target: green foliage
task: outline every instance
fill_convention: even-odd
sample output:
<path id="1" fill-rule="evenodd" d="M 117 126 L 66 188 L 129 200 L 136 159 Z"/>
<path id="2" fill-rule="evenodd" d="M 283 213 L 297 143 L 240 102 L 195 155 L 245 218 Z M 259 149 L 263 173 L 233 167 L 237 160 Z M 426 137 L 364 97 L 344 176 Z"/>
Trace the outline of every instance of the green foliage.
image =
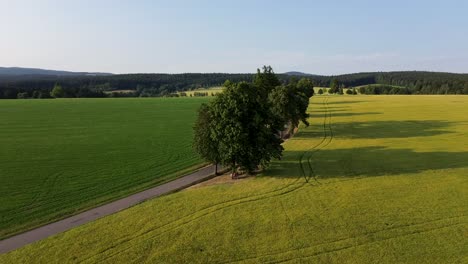
<path id="1" fill-rule="evenodd" d="M 312 81 L 305 79 L 292 82 L 285 86 L 281 86 L 281 84 L 270 66 L 264 66 L 261 72 L 259 68 L 253 83 L 240 82 L 236 84 L 228 82 L 225 89 L 209 106 L 204 106 L 200 109 L 197 124 L 195 128 L 195 150 L 207 161 L 215 163 L 219 162 L 235 171 L 239 168 L 250 173 L 260 166 L 266 167 L 273 158 L 280 158 L 282 151 L 282 139 L 277 134 L 284 130 L 284 125 L 289 124 L 291 129 L 298 126 L 300 121 L 308 125 L 308 114 L 306 113 L 310 98 L 314 93 Z"/>
<path id="2" fill-rule="evenodd" d="M 280 86 L 274 89 L 268 96 L 268 100 L 271 106 L 271 111 L 274 116 L 276 116 L 279 121 L 284 125 L 288 125 L 289 120 L 297 117 L 294 116 L 296 108 L 294 99 L 293 89 L 294 85 L 291 84 L 286 86 Z M 281 128 L 278 130 L 281 131 L 285 129 Z"/>
<path id="3" fill-rule="evenodd" d="M 63 98 L 65 95 L 65 93 L 63 89 L 60 85 L 56 83 L 54 86 L 54 87 L 50 93 L 51 96 L 55 98 Z"/>
<path id="4" fill-rule="evenodd" d="M 284 125 L 287 124 L 291 132 L 296 126 L 297 128 L 301 120 L 307 127 L 309 123 L 307 120 L 308 117 L 307 110 L 309 104 L 309 100 L 314 94 L 314 86 L 310 79 L 302 78 L 298 81 L 295 81 L 283 86 L 278 86 L 270 92 L 268 99 L 270 103 L 272 112 Z"/>
<path id="5" fill-rule="evenodd" d="M 40 99 L 42 96 L 41 92 L 35 90 L 32 95 L 32 98 L 35 98 Z"/>
<path id="6" fill-rule="evenodd" d="M 259 89 L 263 96 L 264 96 L 265 99 L 271 91 L 276 87 L 280 85 L 281 85 L 281 83 L 277 76 L 274 72 L 271 66 L 263 66 L 262 71 L 259 69 L 257 69 L 257 73 L 254 79 L 253 83 L 257 89 Z"/>
<path id="7" fill-rule="evenodd" d="M 195 92 L 194 91 L 193 96 L 198 97 L 202 97 L 207 96 L 210 94 L 207 92 Z"/>
<path id="8" fill-rule="evenodd" d="M 232 84 L 232 82 L 231 81 L 227 79 L 223 84 L 223 87 L 227 87 L 226 88 L 231 86 Z"/>
<path id="9" fill-rule="evenodd" d="M 198 111 L 198 116 L 194 126 L 194 134 L 193 145 L 196 151 L 204 160 L 214 164 L 218 164 L 221 160 L 221 155 L 219 152 L 219 137 L 214 133 L 218 132 L 215 129 L 217 125 L 215 120 L 212 115 L 211 105 L 206 104 L 202 104 Z"/>
<path id="10" fill-rule="evenodd" d="M 332 94 L 339 93 L 339 83 L 337 79 L 333 79 L 331 83 L 330 88 L 328 91 L 328 93 Z"/>
<path id="11" fill-rule="evenodd" d="M 359 88 L 359 92 L 362 94 L 380 95 L 381 94 L 411 94 L 411 91 L 407 88 L 403 87 L 399 87 L 388 85 L 367 85 Z"/>
<path id="12" fill-rule="evenodd" d="M 28 101 L 16 100 L 0 100 L 0 124 L 9 124 L 0 130 L 0 238 L 76 212 L 174 179 L 204 163 L 192 148 L 192 127 L 195 121 L 197 108 L 209 99 L 201 98 L 126 98 L 110 99 L 103 100 L 93 99 L 33 100 Z"/>
<path id="13" fill-rule="evenodd" d="M 318 91 L 318 94 L 322 95 L 323 93 L 324 95 L 324 92 L 322 88 L 321 87 Z"/>
<path id="14" fill-rule="evenodd" d="M 295 84 L 289 84 L 285 86 L 279 86 L 270 93 L 268 98 L 270 102 L 272 111 L 274 115 L 278 116 L 278 119 L 284 124 L 290 124 L 289 130 L 293 130 L 296 126 L 297 128 L 301 120 L 307 127 L 309 124 L 307 110 L 309 103 L 309 99 L 313 94 L 313 86 L 309 82 L 307 85 L 301 84 L 301 80 Z"/>
<path id="15" fill-rule="evenodd" d="M 21 92 L 23 93 L 18 93 L 17 95 L 17 99 L 27 99 L 28 97 L 28 93 L 26 92 Z"/>
<path id="16" fill-rule="evenodd" d="M 296 86 L 298 90 L 302 93 L 308 98 L 312 97 L 314 94 L 314 85 L 312 81 L 310 79 L 306 78 L 302 78 L 297 82 Z"/>
<path id="17" fill-rule="evenodd" d="M 248 172 L 252 172 L 259 166 L 265 166 L 274 158 L 280 158 L 283 149 L 281 145 L 282 140 L 276 136 L 276 132 L 281 129 L 281 125 L 271 113 L 268 102 L 262 99 L 262 90 L 251 84 L 243 82 L 238 84 L 229 86 L 224 92 L 219 94 L 212 102 L 210 109 L 215 125 L 209 129 L 213 132 L 211 136 L 218 144 L 218 151 L 221 155 L 221 163 L 234 171 L 239 168 Z"/>

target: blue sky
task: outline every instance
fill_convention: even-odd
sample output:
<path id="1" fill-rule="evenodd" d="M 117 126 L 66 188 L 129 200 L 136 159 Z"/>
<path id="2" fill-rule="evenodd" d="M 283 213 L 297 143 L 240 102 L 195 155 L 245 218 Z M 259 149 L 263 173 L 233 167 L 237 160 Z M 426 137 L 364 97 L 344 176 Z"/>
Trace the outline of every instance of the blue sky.
<path id="1" fill-rule="evenodd" d="M 251 72 L 265 64 L 272 65 L 276 72 L 301 71 L 318 74 L 335 74 L 367 71 L 422 70 L 456 72 L 468 72 L 468 1 L 399 1 L 217 1 L 105 1 L 44 1 L 0 0 L 0 66 L 34 67 L 78 71 L 100 71 L 117 73 L 160 72 L 176 73 L 183 72 Z"/>

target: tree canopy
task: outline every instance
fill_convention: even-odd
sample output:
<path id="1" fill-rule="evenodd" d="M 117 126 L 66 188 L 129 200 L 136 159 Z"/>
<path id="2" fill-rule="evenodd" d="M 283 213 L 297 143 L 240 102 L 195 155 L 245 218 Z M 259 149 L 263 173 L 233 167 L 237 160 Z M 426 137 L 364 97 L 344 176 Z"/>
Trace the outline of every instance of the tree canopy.
<path id="1" fill-rule="evenodd" d="M 210 106 L 206 104 L 202 104 L 198 111 L 198 117 L 195 123 L 194 128 L 194 145 L 195 149 L 203 159 L 216 165 L 215 170 L 215 175 L 217 172 L 217 165 L 220 161 L 220 157 L 221 158 L 217 144 L 218 140 L 215 133 L 216 124 L 213 122 L 215 121 L 210 110 Z"/>

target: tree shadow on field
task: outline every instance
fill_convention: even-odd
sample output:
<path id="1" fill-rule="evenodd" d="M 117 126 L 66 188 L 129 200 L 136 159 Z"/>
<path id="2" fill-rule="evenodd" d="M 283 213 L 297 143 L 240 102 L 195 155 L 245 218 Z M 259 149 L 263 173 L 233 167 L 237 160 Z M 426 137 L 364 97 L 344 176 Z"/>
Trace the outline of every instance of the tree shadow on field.
<path id="1" fill-rule="evenodd" d="M 302 166 L 307 176 L 316 176 L 320 179 L 329 178 L 342 178 L 363 177 L 389 175 L 397 175 L 405 173 L 417 173 L 429 170 L 460 168 L 468 167 L 468 152 L 416 152 L 410 149 L 391 149 L 381 146 L 367 147 L 344 149 L 326 149 L 315 152 L 286 151 L 283 161 L 273 162 L 269 168 L 265 171 L 264 175 L 270 177 L 279 177 L 283 178 L 288 177 L 304 177 L 299 161 L 302 156 Z M 311 172 L 309 168 L 309 161 L 313 171 Z"/>
<path id="2" fill-rule="evenodd" d="M 349 109 L 349 107 L 331 107 L 326 109 L 318 108 L 320 109 L 314 108 L 313 107 L 311 111 L 316 112 L 320 112 L 324 113 L 331 112 L 341 112 L 346 110 L 344 109 Z"/>
<path id="3" fill-rule="evenodd" d="M 435 120 L 415 121 L 407 120 L 405 121 L 383 121 L 361 122 L 348 122 L 332 123 L 331 127 L 334 137 L 339 138 L 366 139 L 391 138 L 425 137 L 453 133 L 453 132 L 446 129 L 454 124 L 451 122 L 439 120 Z M 319 133 L 316 131 L 300 130 L 298 134 L 294 137 L 299 138 L 306 138 L 317 137 Z M 351 116 L 354 113 L 350 113 Z"/>
<path id="4" fill-rule="evenodd" d="M 352 104 L 361 103 L 370 102 L 368 101 L 330 101 L 332 102 L 328 102 L 327 105 L 333 105 L 348 104 Z"/>
<path id="5" fill-rule="evenodd" d="M 334 117 L 343 117 L 356 116 L 371 115 L 384 114 L 381 112 L 353 112 L 339 111 L 335 111 L 335 113 L 332 113 L 331 116 Z M 322 112 L 317 114 L 314 114 L 318 112 L 312 112 L 312 114 L 310 114 L 310 117 L 314 118 L 315 117 L 321 117 L 323 118 L 326 112 Z M 336 113 L 337 112 L 339 113 Z"/>

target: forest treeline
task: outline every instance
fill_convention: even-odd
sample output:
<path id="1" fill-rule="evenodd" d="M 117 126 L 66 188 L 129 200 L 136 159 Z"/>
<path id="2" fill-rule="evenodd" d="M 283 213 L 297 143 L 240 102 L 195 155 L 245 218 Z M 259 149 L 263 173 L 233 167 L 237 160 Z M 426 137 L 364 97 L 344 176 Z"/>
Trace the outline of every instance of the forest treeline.
<path id="1" fill-rule="evenodd" d="M 216 86 L 220 86 L 227 80 L 234 82 L 251 82 L 255 75 L 251 74 L 198 73 L 186 73 L 184 74 L 127 74 L 103 76 L 14 76 L 0 75 L 0 98 L 4 99 L 25 98 L 50 98 L 52 90 L 58 86 L 62 91 L 58 94 L 62 97 L 135 97 L 172 96 L 177 92 Z M 429 72 L 408 71 L 404 72 L 386 72 L 360 73 L 331 76 L 310 75 L 304 76 L 313 82 L 316 87 L 329 87 L 334 81 L 344 88 L 368 85 L 368 89 L 360 89 L 360 93 L 371 94 L 468 94 L 468 74 L 464 74 Z M 288 84 L 293 78 L 298 80 L 299 76 L 284 74 L 278 74 L 278 78 L 284 84 Z M 372 86 L 372 84 L 382 84 L 379 86 Z M 114 92 L 122 90 L 126 92 Z"/>

